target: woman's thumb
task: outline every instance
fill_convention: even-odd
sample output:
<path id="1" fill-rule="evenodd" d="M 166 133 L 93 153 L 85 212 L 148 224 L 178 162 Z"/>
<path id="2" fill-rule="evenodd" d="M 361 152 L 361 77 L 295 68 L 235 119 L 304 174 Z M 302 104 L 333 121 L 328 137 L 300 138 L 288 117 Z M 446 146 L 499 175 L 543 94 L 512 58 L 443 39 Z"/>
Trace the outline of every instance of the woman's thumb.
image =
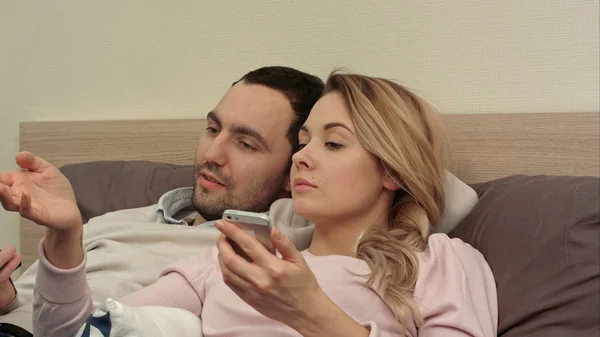
<path id="1" fill-rule="evenodd" d="M 273 226 L 270 233 L 272 243 L 277 250 L 281 254 L 283 259 L 292 262 L 299 262 L 303 260 L 302 256 L 296 248 L 291 240 L 278 229 Z"/>

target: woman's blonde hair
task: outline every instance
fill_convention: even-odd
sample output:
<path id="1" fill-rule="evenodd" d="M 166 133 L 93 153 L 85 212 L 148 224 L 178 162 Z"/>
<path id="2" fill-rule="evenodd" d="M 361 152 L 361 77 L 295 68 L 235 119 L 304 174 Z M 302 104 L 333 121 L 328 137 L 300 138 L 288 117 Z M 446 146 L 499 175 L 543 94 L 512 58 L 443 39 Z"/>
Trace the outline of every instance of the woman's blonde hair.
<path id="1" fill-rule="evenodd" d="M 367 284 L 376 287 L 384 295 L 384 299 L 404 328 L 408 325 L 406 307 L 410 310 L 415 323 L 418 327 L 423 321 L 413 296 L 418 274 L 418 265 L 416 253 L 424 249 L 432 227 L 441 217 L 444 207 L 445 136 L 438 114 L 422 99 L 402 86 L 386 79 L 343 73 L 335 70 L 328 78 L 324 93 L 339 92 L 346 102 L 360 142 L 366 149 L 380 160 L 382 166 L 399 186 L 390 209 L 388 227 L 370 226 L 358 239 L 353 250 L 354 256 L 365 261 L 372 271 Z"/>

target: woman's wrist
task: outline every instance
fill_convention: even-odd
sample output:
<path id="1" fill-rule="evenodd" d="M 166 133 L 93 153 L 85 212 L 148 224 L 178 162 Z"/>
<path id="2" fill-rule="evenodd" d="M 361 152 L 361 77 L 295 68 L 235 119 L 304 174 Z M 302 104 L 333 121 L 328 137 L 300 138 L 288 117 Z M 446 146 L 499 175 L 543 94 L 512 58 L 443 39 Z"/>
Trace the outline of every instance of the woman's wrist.
<path id="1" fill-rule="evenodd" d="M 347 337 L 360 336 L 368 337 L 370 331 L 355 321 L 342 310 L 321 290 L 314 298 L 309 301 L 310 305 L 292 322 L 288 325 L 305 337 L 321 337 L 325 336 L 332 337 L 343 336 Z"/>

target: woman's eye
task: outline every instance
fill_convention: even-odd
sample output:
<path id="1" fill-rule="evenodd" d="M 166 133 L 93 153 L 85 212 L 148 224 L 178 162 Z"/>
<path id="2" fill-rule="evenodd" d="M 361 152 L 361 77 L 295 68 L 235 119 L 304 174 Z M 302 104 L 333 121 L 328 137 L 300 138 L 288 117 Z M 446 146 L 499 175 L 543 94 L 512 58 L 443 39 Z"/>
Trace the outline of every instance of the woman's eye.
<path id="1" fill-rule="evenodd" d="M 307 144 L 299 144 L 297 148 L 297 151 L 299 151 L 303 149 Z"/>
<path id="2" fill-rule="evenodd" d="M 337 150 L 343 147 L 342 145 L 332 142 L 326 142 L 325 145 L 329 150 Z"/>

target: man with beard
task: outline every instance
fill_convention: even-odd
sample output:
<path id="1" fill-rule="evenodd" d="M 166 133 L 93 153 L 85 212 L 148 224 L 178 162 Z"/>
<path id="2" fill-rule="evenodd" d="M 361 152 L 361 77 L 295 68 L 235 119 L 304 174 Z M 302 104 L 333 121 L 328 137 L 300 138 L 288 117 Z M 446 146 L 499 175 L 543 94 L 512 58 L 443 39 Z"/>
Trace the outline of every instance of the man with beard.
<path id="1" fill-rule="evenodd" d="M 18 211 L 22 216 L 48 228 L 37 250 L 48 259 L 35 262 L 13 286 L 9 278 L 22 259 L 11 246 L 0 251 L 0 322 L 9 324 L 0 327 L 0 337 L 4 329 L 15 329 L 17 325 L 31 332 L 33 293 L 33 286 L 38 269 L 55 273 L 54 277 L 83 277 L 87 279 L 88 292 L 96 302 L 108 297 L 119 298 L 154 282 L 163 268 L 175 260 L 216 242 L 218 232 L 210 230 L 194 230 L 192 226 L 207 227 L 228 208 L 265 213 L 276 199 L 289 197 L 289 172 L 291 157 L 297 146 L 297 136 L 312 107 L 322 94 L 323 83 L 319 78 L 288 67 L 264 67 L 250 72 L 234 83 L 207 117 L 207 127 L 199 139 L 195 156 L 194 187 L 172 190 L 162 196 L 157 205 L 109 213 L 91 220 L 83 227 L 71 185 L 58 169 L 42 159 L 26 152 L 18 154 L 16 160 L 20 170 L 0 174 L 0 200 L 7 211 Z M 66 289 L 53 301 L 67 306 L 77 300 L 77 295 Z M 63 211 L 59 214 L 44 208 L 48 205 Z M 49 264 L 56 268 L 38 268 L 40 263 Z"/>

